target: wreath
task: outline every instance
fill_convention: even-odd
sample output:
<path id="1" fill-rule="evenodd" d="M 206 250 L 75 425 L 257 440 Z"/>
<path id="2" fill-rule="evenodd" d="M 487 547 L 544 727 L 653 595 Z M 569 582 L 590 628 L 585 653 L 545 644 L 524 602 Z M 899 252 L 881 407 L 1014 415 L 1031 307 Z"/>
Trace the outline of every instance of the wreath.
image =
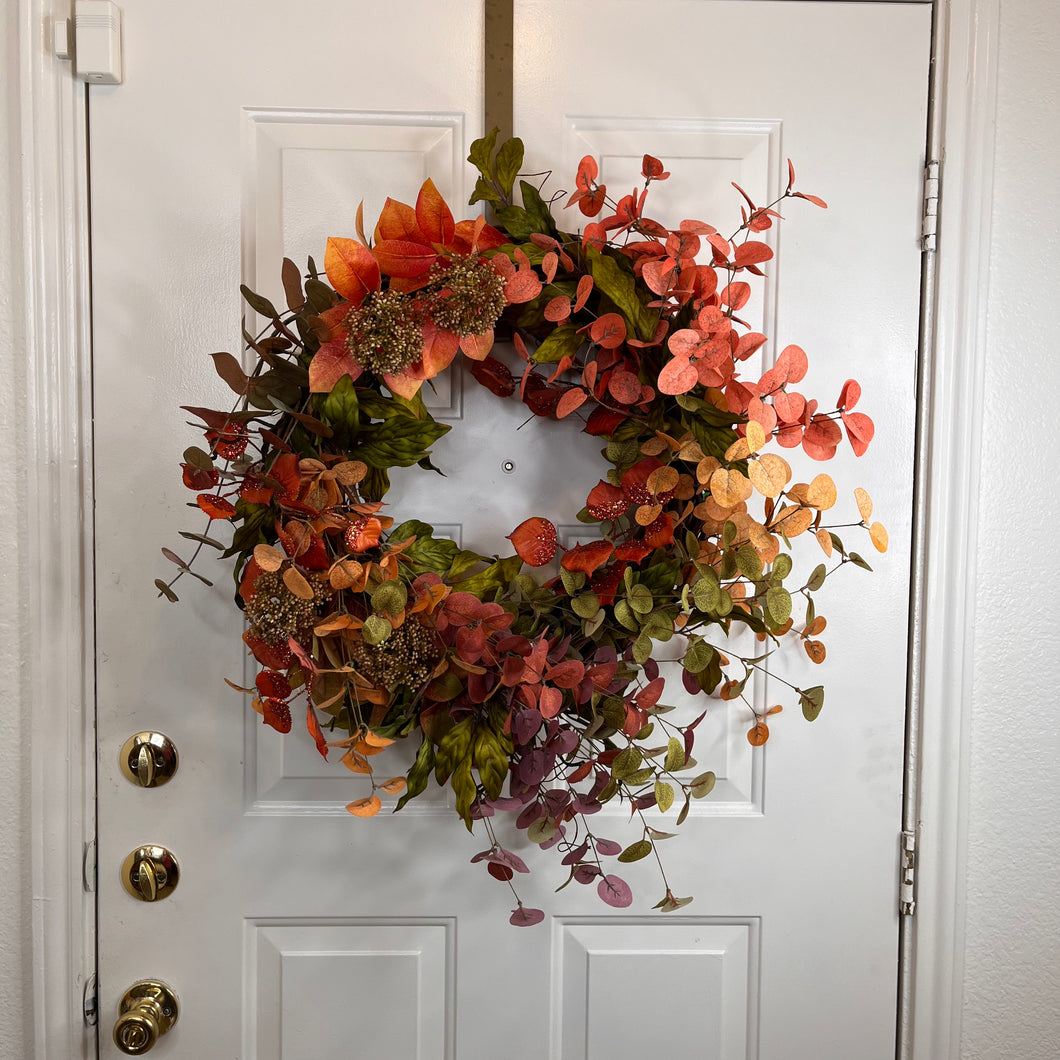
<path id="1" fill-rule="evenodd" d="M 829 413 L 795 389 L 808 370 L 803 349 L 789 344 L 758 379 L 739 370 L 768 340 L 739 317 L 772 250 L 757 236 L 777 222 L 783 199 L 822 200 L 794 189 L 794 171 L 777 201 L 757 206 L 743 190 L 742 223 L 730 237 L 698 219 L 670 228 L 644 213 L 651 184 L 670 178 L 659 159 L 644 155 L 642 188 L 611 199 L 592 156 L 581 160 L 569 200 L 588 219 L 577 235 L 561 231 L 538 186 L 518 178 L 524 147 L 517 138 L 496 146 L 497 130 L 470 148 L 479 176 L 471 202 L 489 202 L 496 222 L 457 220 L 429 179 L 412 205 L 387 199 L 370 239 L 358 210 L 357 237 L 328 239 L 322 277 L 311 258 L 306 273 L 284 260 L 285 311 L 243 286 L 247 304 L 269 323 L 256 337 L 244 332 L 253 370 L 228 353 L 213 354 L 217 372 L 238 397 L 230 410 L 186 406 L 207 443 L 184 450 L 182 478 L 211 522 L 234 524 L 230 543 L 184 531 L 197 546 L 189 561 L 164 548 L 178 572 L 155 585 L 171 601 L 179 581 L 207 545 L 233 563 L 246 646 L 261 668 L 247 693 L 264 723 L 286 734 L 298 709 L 322 757 L 337 747 L 346 768 L 369 779 L 372 791 L 346 806 L 354 817 L 373 817 L 392 795 L 399 810 L 435 780 L 454 791 L 456 812 L 470 830 L 480 821 L 490 846 L 471 858 L 508 885 L 528 866 L 499 839 L 495 815 L 507 810 L 535 844 L 558 851 L 570 881 L 596 886 L 605 903 L 628 907 L 632 890 L 604 859 L 632 862 L 653 854 L 666 833 L 646 811 L 686 818 L 691 799 L 709 796 L 716 775 L 694 769 L 695 721 L 673 721 L 654 653 L 658 643 L 681 637 L 682 682 L 687 693 L 744 704 L 752 745 L 765 744 L 778 703 L 760 714 L 743 695 L 749 679 L 782 640 L 799 640 L 814 663 L 826 657 L 813 595 L 840 566 L 870 567 L 823 522 L 838 496 L 827 473 L 799 483 L 778 449 L 800 447 L 812 460 L 828 460 L 845 436 L 860 456 L 874 434 L 870 417 L 854 410 L 861 388 L 849 379 Z M 431 446 L 451 428 L 433 419 L 420 390 L 462 354 L 479 384 L 545 419 L 581 418 L 584 432 L 600 439 L 606 474 L 586 492 L 586 541 L 563 550 L 550 519 L 533 514 L 512 531 L 513 555 L 480 555 L 438 535 L 418 518 L 396 525 L 383 509 L 393 468 L 436 470 Z M 590 817 L 616 799 L 640 822 L 640 836 L 625 846 L 594 831 Z M 416 736 L 419 750 L 405 775 L 384 777 L 376 758 L 396 741 Z M 811 537 L 824 559 L 792 586 L 791 542 Z M 854 490 L 860 525 L 880 552 L 888 541 L 866 491 Z M 797 687 L 780 679 L 811 722 L 824 706 L 823 686 Z M 742 625 L 760 641 L 753 658 L 735 653 L 726 639 Z M 515 925 L 539 923 L 543 911 L 524 907 L 513 887 Z M 663 876 L 662 911 L 683 907 Z M 513 357 L 494 356 L 495 337 L 512 342 Z M 534 575 L 560 555 L 558 575 Z"/>

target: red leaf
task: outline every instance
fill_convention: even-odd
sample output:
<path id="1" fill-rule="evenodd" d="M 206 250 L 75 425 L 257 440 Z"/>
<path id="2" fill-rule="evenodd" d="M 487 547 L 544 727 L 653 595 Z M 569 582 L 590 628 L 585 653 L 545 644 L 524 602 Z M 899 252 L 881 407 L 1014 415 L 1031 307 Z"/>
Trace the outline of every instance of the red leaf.
<path id="1" fill-rule="evenodd" d="M 312 701 L 307 704 L 307 714 L 306 723 L 309 734 L 313 737 L 318 751 L 326 761 L 328 757 L 328 747 L 315 712 Z"/>
<path id="2" fill-rule="evenodd" d="M 576 298 L 573 309 L 576 313 L 582 309 L 593 288 L 594 282 L 591 276 L 586 274 L 579 279 L 576 291 Z"/>
<path id="3" fill-rule="evenodd" d="M 356 380 L 362 373 L 362 368 L 350 354 L 344 341 L 332 340 L 321 345 L 310 362 L 309 371 L 310 390 L 314 393 L 329 393 L 343 376 L 349 375 L 352 380 Z"/>
<path id="4" fill-rule="evenodd" d="M 556 407 L 555 414 L 558 419 L 562 419 L 577 409 L 587 400 L 588 396 L 584 390 L 578 387 L 574 387 L 566 391 L 560 399 Z"/>
<path id="5" fill-rule="evenodd" d="M 617 518 L 627 511 L 630 503 L 621 487 L 612 484 L 601 479 L 588 495 L 586 506 L 588 513 L 598 520 L 612 520 Z"/>
<path id="6" fill-rule="evenodd" d="M 219 476 L 216 469 L 208 469 L 185 463 L 181 465 L 183 484 L 188 488 L 197 492 L 211 489 L 219 483 Z"/>
<path id="7" fill-rule="evenodd" d="M 874 423 L 867 415 L 860 413 L 849 413 L 843 412 L 842 418 L 847 434 L 848 439 L 857 457 L 863 455 L 872 439 L 874 434 Z"/>
<path id="8" fill-rule="evenodd" d="M 669 513 L 664 512 L 655 520 L 645 528 L 644 542 L 653 549 L 667 546 L 673 543 L 674 538 L 673 529 L 673 522 Z"/>
<path id="9" fill-rule="evenodd" d="M 277 645 L 269 644 L 252 635 L 248 631 L 243 634 L 243 639 L 256 660 L 264 666 L 275 668 L 283 668 L 290 664 L 291 660 L 290 648 L 285 645 Z"/>
<path id="10" fill-rule="evenodd" d="M 537 567 L 545 565 L 555 556 L 558 546 L 556 527 L 549 521 L 540 517 L 531 517 L 520 524 L 507 538 L 512 541 L 518 555 L 530 566 Z"/>
<path id="11" fill-rule="evenodd" d="M 640 400 L 641 394 L 641 384 L 635 373 L 620 369 L 612 374 L 608 384 L 608 388 L 613 397 L 622 404 L 631 405 Z"/>
<path id="12" fill-rule="evenodd" d="M 615 550 L 615 557 L 617 560 L 628 561 L 635 564 L 640 562 L 654 551 L 653 547 L 638 541 L 633 541 L 619 546 Z"/>
<path id="13" fill-rule="evenodd" d="M 269 725 L 279 732 L 285 734 L 291 731 L 292 723 L 289 705 L 284 701 L 272 698 L 268 698 L 263 701 L 263 723 Z"/>
<path id="14" fill-rule="evenodd" d="M 472 363 L 470 370 L 473 377 L 482 385 L 499 397 L 507 397 L 512 395 L 516 389 L 514 377 L 505 364 L 490 355 L 481 361 Z"/>
<path id="15" fill-rule="evenodd" d="M 788 382 L 797 383 L 803 379 L 808 368 L 808 359 L 801 347 L 794 345 L 789 345 L 782 351 L 778 358 L 776 367 L 783 371 Z"/>
<path id="16" fill-rule="evenodd" d="M 291 686 L 287 676 L 277 670 L 266 669 L 259 672 L 255 680 L 255 684 L 258 691 L 263 698 L 267 697 L 285 699 L 291 694 Z"/>
<path id="17" fill-rule="evenodd" d="M 614 546 L 609 541 L 601 540 L 577 545 L 566 552 L 561 563 L 564 569 L 574 572 L 579 571 L 589 574 L 608 561 L 614 550 Z"/>
<path id="18" fill-rule="evenodd" d="M 695 387 L 699 381 L 697 369 L 690 362 L 688 356 L 674 356 L 663 368 L 660 372 L 658 380 L 658 388 L 662 394 L 674 395 L 686 393 Z"/>
<path id="19" fill-rule="evenodd" d="M 773 252 L 767 244 L 756 241 L 746 241 L 735 249 L 734 264 L 739 268 L 767 261 L 773 258 Z"/>
<path id="20" fill-rule="evenodd" d="M 562 295 L 552 298 L 546 305 L 544 311 L 545 319 L 551 322 L 559 322 L 564 320 L 571 315 L 571 303 L 568 297 Z"/>
<path id="21" fill-rule="evenodd" d="M 743 360 L 749 357 L 766 343 L 768 337 L 760 333 L 750 332 L 740 337 L 738 341 L 737 346 L 733 354 L 735 360 Z"/>
<path id="22" fill-rule="evenodd" d="M 627 329 L 624 319 L 618 313 L 606 313 L 593 322 L 589 329 L 589 333 L 592 340 L 605 349 L 617 348 L 625 341 Z"/>
<path id="23" fill-rule="evenodd" d="M 860 399 L 861 395 L 861 388 L 856 380 L 850 379 L 844 383 L 837 403 L 837 407 L 848 411 L 854 408 Z"/>
<path id="24" fill-rule="evenodd" d="M 736 281 L 726 286 L 720 293 L 720 299 L 722 303 L 730 306 L 734 311 L 738 311 L 748 302 L 751 292 L 750 286 L 742 281 Z"/>
<path id="25" fill-rule="evenodd" d="M 793 197 L 796 197 L 804 199 L 822 208 L 827 208 L 827 204 L 824 200 L 817 196 L 799 192 L 792 192 Z"/>
<path id="26" fill-rule="evenodd" d="M 585 676 L 585 666 L 580 660 L 566 660 L 548 668 L 545 678 L 558 688 L 567 689 L 572 689 L 577 687 Z"/>
<path id="27" fill-rule="evenodd" d="M 658 180 L 665 180 L 670 176 L 669 172 L 664 171 L 663 163 L 658 159 L 648 154 L 643 155 L 642 170 L 642 175 L 645 179 Z"/>
<path id="28" fill-rule="evenodd" d="M 336 237 L 328 237 L 325 254 L 325 270 L 329 280 L 336 291 L 354 305 L 360 305 L 366 295 L 379 289 L 381 282 L 380 267 L 371 250 L 356 240 Z"/>
<path id="29" fill-rule="evenodd" d="M 541 687 L 539 692 L 538 709 L 544 718 L 549 719 L 557 716 L 561 711 L 563 698 L 562 693 L 558 688 L 550 687 Z"/>
<path id="30" fill-rule="evenodd" d="M 609 410 L 599 406 L 591 412 L 583 432 L 595 437 L 602 436 L 612 436 L 620 425 L 628 418 L 626 413 Z"/>
<path id="31" fill-rule="evenodd" d="M 842 432 L 839 426 L 832 420 L 823 416 L 814 416 L 810 424 L 806 428 L 802 439 L 803 449 L 811 458 L 822 461 L 830 459 L 835 455 L 838 445 L 842 438 Z M 862 414 L 855 413 L 851 415 L 857 416 Z"/>
<path id="32" fill-rule="evenodd" d="M 421 230 L 430 242 L 449 246 L 455 233 L 455 226 L 452 213 L 430 178 L 428 178 L 421 187 L 415 207 L 416 220 Z"/>
<path id="33" fill-rule="evenodd" d="M 212 519 L 231 519 L 236 513 L 236 507 L 218 494 L 204 494 L 197 495 L 196 499 L 198 506 Z"/>

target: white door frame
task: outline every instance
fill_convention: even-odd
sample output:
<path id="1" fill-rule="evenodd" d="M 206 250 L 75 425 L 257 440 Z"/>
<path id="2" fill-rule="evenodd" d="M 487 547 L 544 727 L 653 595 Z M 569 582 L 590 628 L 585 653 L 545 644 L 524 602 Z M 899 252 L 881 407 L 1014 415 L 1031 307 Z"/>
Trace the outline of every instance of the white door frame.
<path id="1" fill-rule="evenodd" d="M 23 218 L 9 273 L 23 307 L 24 347 L 11 335 L 0 336 L 6 355 L 23 357 L 26 374 L 25 438 L 4 438 L 10 453 L 20 441 L 26 445 L 26 567 L 21 602 L 28 618 L 27 643 L 41 647 L 26 661 L 30 716 L 33 1060 L 61 1060 L 95 1056 L 95 1033 L 82 1025 L 81 1010 L 85 977 L 94 965 L 94 899 L 84 886 L 84 845 L 94 834 L 92 451 L 87 153 L 84 88 L 51 53 L 51 20 L 69 15 L 69 0 L 18 0 L 19 35 L 7 55 L 21 77 L 4 79 L 0 117 L 18 115 L 19 126 L 9 131 L 17 153 L 6 194 L 11 218 Z M 959 1049 L 963 961 L 968 735 L 971 694 L 979 450 L 975 418 L 958 411 L 981 408 L 991 213 L 999 0 L 936 0 L 938 85 L 934 101 L 943 165 L 934 301 L 934 339 L 921 444 L 928 447 L 927 475 L 920 485 L 927 542 L 916 559 L 920 596 L 912 605 L 918 648 L 920 795 L 919 889 L 901 1048 L 902 1060 L 956 1060 Z"/>

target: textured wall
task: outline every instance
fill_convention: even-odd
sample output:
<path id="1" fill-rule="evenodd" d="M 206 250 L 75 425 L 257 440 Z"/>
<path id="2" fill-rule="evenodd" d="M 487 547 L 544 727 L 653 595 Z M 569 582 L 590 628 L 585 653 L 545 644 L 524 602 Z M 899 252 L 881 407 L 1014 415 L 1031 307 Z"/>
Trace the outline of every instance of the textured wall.
<path id="1" fill-rule="evenodd" d="M 1055 821 L 1060 798 L 1060 617 L 1055 588 L 1060 458 L 1057 402 L 1060 397 L 1060 7 L 1054 0 L 1002 0 L 995 180 L 990 278 L 985 408 L 974 412 L 982 424 L 983 444 L 969 818 L 967 908 L 962 1060 L 1055 1060 L 1060 1051 L 1060 832 Z"/>
<path id="2" fill-rule="evenodd" d="M 21 505 L 9 502 L 20 497 L 24 449 L 22 424 L 25 399 L 21 330 L 22 305 L 16 267 L 20 217 L 7 192 L 9 182 L 16 187 L 19 159 L 12 145 L 17 143 L 18 93 L 6 90 L 0 93 L 0 494 L 6 505 L 0 567 L 0 882 L 0 1058 L 25 1056 L 30 993 L 29 976 L 28 795 L 28 761 L 23 749 L 25 727 L 19 634 L 23 626 L 25 524 Z M 0 3 L 0 67 L 13 82 L 18 68 L 16 3 Z"/>

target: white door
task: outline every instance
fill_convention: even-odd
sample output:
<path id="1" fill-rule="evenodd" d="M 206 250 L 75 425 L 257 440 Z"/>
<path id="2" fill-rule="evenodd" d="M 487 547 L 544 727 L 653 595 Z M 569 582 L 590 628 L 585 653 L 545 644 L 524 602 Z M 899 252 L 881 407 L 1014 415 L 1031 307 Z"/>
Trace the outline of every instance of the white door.
<path id="1" fill-rule="evenodd" d="M 608 910 L 588 887 L 554 893 L 555 861 L 516 845 L 534 865 L 522 897 L 549 915 L 536 929 L 509 928 L 506 891 L 467 861 L 481 846 L 430 791 L 399 814 L 353 821 L 342 807 L 363 792 L 342 765 L 321 763 L 308 736 L 275 734 L 222 681 L 243 678 L 244 657 L 226 570 L 214 566 L 215 589 L 183 582 L 178 606 L 157 600 L 152 585 L 179 530 L 198 530 L 179 479 L 180 451 L 197 440 L 177 406 L 225 400 L 207 354 L 240 348 L 239 282 L 278 298 L 280 258 L 322 257 L 327 235 L 353 233 L 358 200 L 371 219 L 387 194 L 409 201 L 426 175 L 458 210 L 472 184 L 463 157 L 481 129 L 483 4 L 408 0 L 399 7 L 327 0 L 296 10 L 280 2 L 142 2 L 125 9 L 126 83 L 91 91 L 99 704 L 99 967 L 102 1057 L 120 1056 L 109 1038 L 121 993 L 137 979 L 160 978 L 177 990 L 182 1012 L 155 1055 L 210 1060 L 581 1058 L 682 1055 L 730 1060 L 876 1060 L 893 1055 L 897 936 L 896 901 L 919 255 L 918 226 L 931 10 L 920 4 L 516 0 L 515 127 L 528 144 L 527 170 L 555 169 L 555 186 L 569 188 L 578 157 L 597 154 L 606 180 L 631 187 L 643 152 L 663 158 L 674 177 L 655 194 L 658 213 L 726 224 L 736 211 L 732 179 L 757 197 L 782 187 L 785 156 L 793 156 L 804 188 L 830 200 L 828 213 L 793 202 L 760 303 L 764 331 L 808 349 L 813 393 L 832 398 L 848 376 L 859 378 L 879 431 L 868 456 L 827 467 L 839 482 L 867 487 L 892 535 L 874 576 L 855 571 L 830 583 L 824 674 L 790 652 L 777 669 L 799 683 L 826 682 L 829 703 L 813 726 L 785 712 L 768 747 L 750 750 L 747 715 L 715 702 L 696 750 L 720 782 L 668 846 L 670 881 L 696 901 L 677 914 L 651 913 L 658 887 L 643 861 L 627 874 L 638 898 L 628 910 Z M 530 513 L 570 522 L 599 472 L 588 440 L 539 421 L 516 433 L 523 416 L 456 374 L 439 385 L 434 414 L 455 427 L 434 453 L 449 479 L 410 469 L 393 501 L 483 551 L 502 550 L 504 534 Z M 117 749 L 139 730 L 164 731 L 180 751 L 180 770 L 167 786 L 144 791 L 120 775 Z M 139 903 L 122 890 L 118 870 L 127 853 L 146 842 L 167 846 L 180 862 L 179 886 L 163 902 Z M 627 836 L 617 816 L 607 834 Z"/>

